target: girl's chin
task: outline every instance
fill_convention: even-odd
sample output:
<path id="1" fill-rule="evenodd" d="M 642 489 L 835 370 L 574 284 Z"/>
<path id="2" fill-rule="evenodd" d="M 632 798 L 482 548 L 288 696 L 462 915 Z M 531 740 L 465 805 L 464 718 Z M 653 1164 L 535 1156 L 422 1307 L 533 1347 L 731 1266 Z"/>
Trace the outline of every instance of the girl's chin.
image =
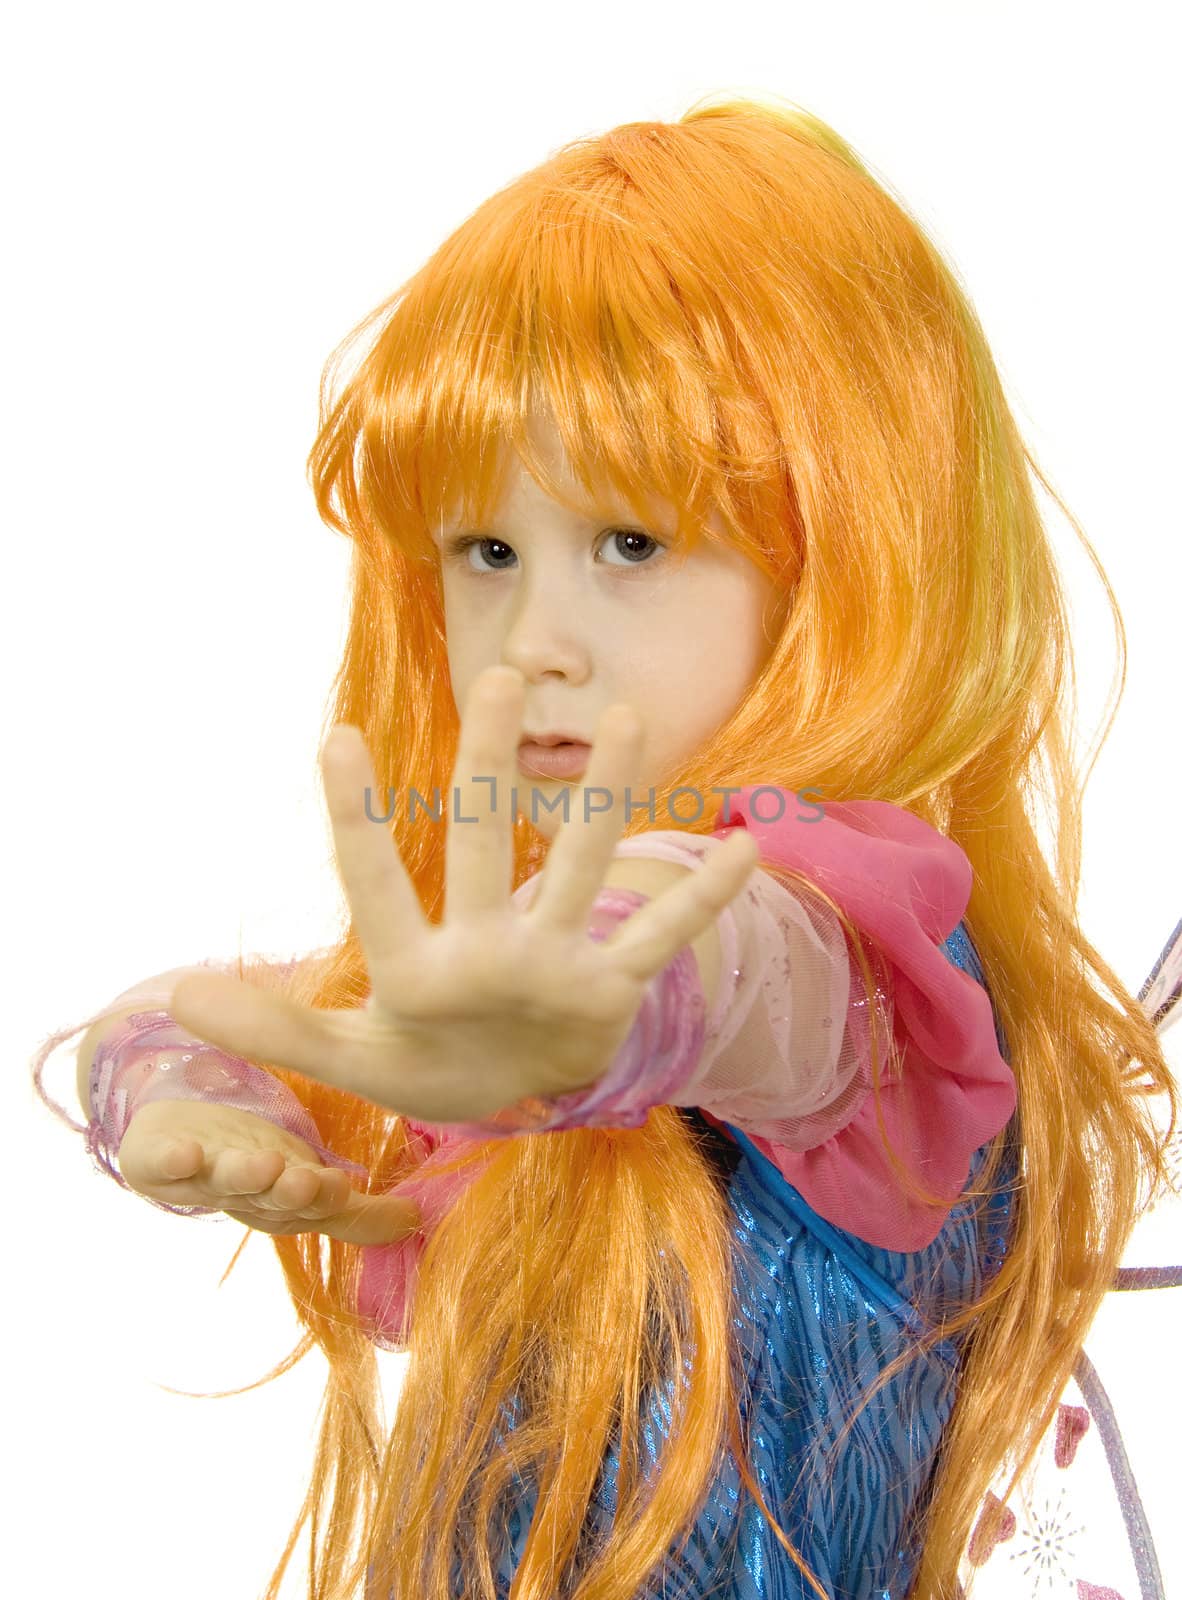
<path id="1" fill-rule="evenodd" d="M 517 797 L 517 822 L 522 823 L 529 822 L 546 837 L 552 838 L 569 817 L 572 821 L 582 817 L 583 809 L 577 798 L 583 786 L 583 778 L 563 779 L 531 775 L 528 782 L 519 777 L 515 786 Z M 531 807 L 531 788 L 538 790 L 539 799 L 536 807 Z"/>

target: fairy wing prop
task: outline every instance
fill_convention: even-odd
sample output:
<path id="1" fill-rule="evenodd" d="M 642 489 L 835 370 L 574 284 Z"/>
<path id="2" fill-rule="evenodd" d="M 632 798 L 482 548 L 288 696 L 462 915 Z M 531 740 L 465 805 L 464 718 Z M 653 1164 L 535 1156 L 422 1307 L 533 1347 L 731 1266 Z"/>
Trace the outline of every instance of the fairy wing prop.
<path id="1" fill-rule="evenodd" d="M 1130 1376 L 1148 1361 L 1158 1403 L 1134 1395 L 1123 1434 L 1111 1399 L 1086 1351 L 1081 1354 L 1034 1460 L 1005 1501 L 991 1490 L 982 1504 L 960 1572 L 963 1582 L 971 1581 L 974 1600 L 1166 1600 L 1163 1568 L 1182 1581 L 1182 1541 L 1169 1506 L 1177 1500 L 1174 1451 L 1163 1406 L 1174 1387 L 1167 1370 L 1154 1370 L 1149 1352 L 1156 1347 L 1170 1351 L 1177 1340 L 1178 1295 L 1148 1296 L 1143 1291 L 1182 1287 L 1182 1264 L 1120 1268 L 1113 1290 L 1143 1292 L 1136 1342 L 1129 1342 L 1123 1303 L 1106 1322 L 1098 1316 L 1095 1333 L 1128 1353 L 1122 1370 L 1113 1364 L 1113 1380 L 1131 1388 Z M 1137 996 L 1160 1037 L 1182 1014 L 1182 920 L 1176 926 Z M 1167 1148 L 1172 1193 L 1164 1202 L 1182 1218 L 1182 1133 L 1175 1131 Z M 1140 1466 L 1144 1495 L 1138 1485 L 1133 1463 Z M 1154 1508 L 1155 1542 L 1146 1503 Z"/>
<path id="2" fill-rule="evenodd" d="M 1139 1000 L 1153 1021 L 1156 1031 L 1161 1034 L 1182 1015 L 1179 999 L 1182 994 L 1182 921 L 1178 922 L 1139 994 Z"/>

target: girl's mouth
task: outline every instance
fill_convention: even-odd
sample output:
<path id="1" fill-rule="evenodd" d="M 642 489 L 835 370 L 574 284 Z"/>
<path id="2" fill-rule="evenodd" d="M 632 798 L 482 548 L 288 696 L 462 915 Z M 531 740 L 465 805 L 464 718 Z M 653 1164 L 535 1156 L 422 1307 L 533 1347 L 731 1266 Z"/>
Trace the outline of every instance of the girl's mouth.
<path id="1" fill-rule="evenodd" d="M 519 769 L 539 776 L 557 778 L 575 778 L 585 771 L 589 759 L 591 747 L 587 744 L 570 742 L 553 745 L 543 745 L 532 742 L 525 742 L 518 746 L 517 756 Z"/>

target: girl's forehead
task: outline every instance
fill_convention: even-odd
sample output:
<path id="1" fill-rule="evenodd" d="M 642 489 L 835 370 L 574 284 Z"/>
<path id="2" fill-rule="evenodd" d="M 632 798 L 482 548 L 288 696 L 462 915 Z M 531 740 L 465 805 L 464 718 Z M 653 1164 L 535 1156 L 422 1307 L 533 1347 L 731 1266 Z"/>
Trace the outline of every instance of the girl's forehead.
<path id="1" fill-rule="evenodd" d="M 493 497 L 482 507 L 476 507 L 474 486 L 457 481 L 450 485 L 432 534 L 438 539 L 462 529 L 491 529 L 501 517 L 532 508 L 549 510 L 557 508 L 562 519 L 574 526 L 623 519 L 636 522 L 671 541 L 679 541 L 680 508 L 673 501 L 650 485 L 617 484 L 596 461 L 594 451 L 582 463 L 586 481 L 575 472 L 558 429 L 549 414 L 534 410 L 525 425 L 527 459 L 518 451 L 515 441 L 505 435 L 488 444 L 485 459 L 493 462 L 488 481 Z M 703 527 L 697 528 L 701 512 L 688 518 L 697 531 L 706 531 L 723 541 L 727 537 L 723 520 L 715 507 L 707 510 Z"/>
<path id="2" fill-rule="evenodd" d="M 527 510 L 532 506 L 558 509 L 566 520 L 594 522 L 606 516 L 644 517 L 672 530 L 678 520 L 675 506 L 667 498 L 651 490 L 634 494 L 619 489 L 605 476 L 592 474 L 589 489 L 578 479 L 557 440 L 541 452 L 543 469 L 554 476 L 552 486 L 535 476 L 531 467 L 507 442 L 498 445 L 492 502 L 486 508 L 486 521 L 495 521 L 501 512 L 514 508 Z M 456 485 L 442 510 L 437 531 L 447 533 L 467 519 L 465 504 L 471 505 L 472 496 L 465 494 L 463 485 Z"/>

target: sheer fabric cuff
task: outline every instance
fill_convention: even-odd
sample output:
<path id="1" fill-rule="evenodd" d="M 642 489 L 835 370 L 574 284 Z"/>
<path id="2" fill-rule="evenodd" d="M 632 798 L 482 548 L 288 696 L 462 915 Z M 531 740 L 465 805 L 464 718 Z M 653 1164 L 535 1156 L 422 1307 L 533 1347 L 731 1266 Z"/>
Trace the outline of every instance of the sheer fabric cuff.
<path id="1" fill-rule="evenodd" d="M 191 1036 L 162 1009 L 135 1013 L 99 1043 L 91 1062 L 88 1099 L 90 1118 L 86 1128 L 86 1145 L 97 1165 L 125 1188 L 129 1187 L 113 1163 L 132 1117 L 140 1107 L 154 1100 L 183 1100 L 225 1105 L 253 1113 L 282 1127 L 311 1146 L 321 1161 L 366 1178 L 366 1169 L 340 1157 L 323 1145 L 316 1123 L 291 1090 L 271 1073 Z M 207 1215 L 219 1208 L 174 1206 L 153 1199 L 152 1203 L 179 1215 Z"/>
<path id="2" fill-rule="evenodd" d="M 97 1169 L 129 1189 L 113 1162 L 133 1112 L 149 1100 L 164 1098 L 196 1100 L 238 1107 L 278 1124 L 309 1144 L 324 1164 L 337 1166 L 367 1180 L 368 1170 L 337 1155 L 323 1144 L 314 1120 L 288 1086 L 270 1073 L 188 1034 L 167 1012 L 177 980 L 189 973 L 202 970 L 236 973 L 240 963 L 210 959 L 157 974 L 129 988 L 82 1022 L 44 1038 L 33 1060 L 33 1085 L 42 1102 L 60 1119 L 83 1137 Z M 60 1047 L 105 1019 L 126 1012 L 136 1002 L 142 1004 L 100 1042 L 90 1066 L 85 1124 L 77 1121 L 46 1092 L 42 1079 L 50 1058 Z M 172 1206 L 152 1199 L 152 1205 L 182 1215 L 216 1215 L 212 1208 Z M 288 976 L 299 962 L 289 961 L 271 964 L 281 975 Z"/>

